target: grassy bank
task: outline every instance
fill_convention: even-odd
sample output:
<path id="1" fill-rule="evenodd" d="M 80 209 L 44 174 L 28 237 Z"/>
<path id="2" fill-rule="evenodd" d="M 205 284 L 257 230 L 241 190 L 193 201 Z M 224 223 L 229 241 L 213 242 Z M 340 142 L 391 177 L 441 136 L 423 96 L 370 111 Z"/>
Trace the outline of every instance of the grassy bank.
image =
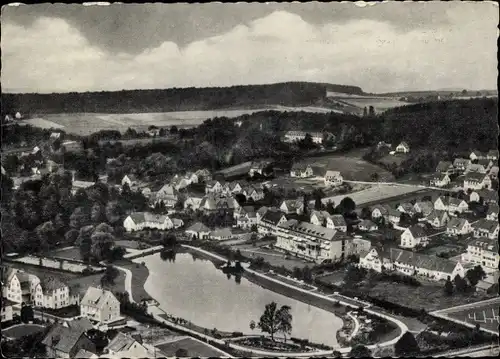
<path id="1" fill-rule="evenodd" d="M 139 302 L 152 299 L 152 297 L 145 291 L 144 286 L 146 281 L 149 276 L 149 272 L 148 268 L 140 263 L 136 263 L 128 260 L 122 260 L 113 263 L 114 265 L 130 270 L 132 274 L 131 285 L 132 293 L 134 301 Z M 122 291 L 126 291 L 124 287 Z M 123 272 L 119 272 L 123 275 Z"/>

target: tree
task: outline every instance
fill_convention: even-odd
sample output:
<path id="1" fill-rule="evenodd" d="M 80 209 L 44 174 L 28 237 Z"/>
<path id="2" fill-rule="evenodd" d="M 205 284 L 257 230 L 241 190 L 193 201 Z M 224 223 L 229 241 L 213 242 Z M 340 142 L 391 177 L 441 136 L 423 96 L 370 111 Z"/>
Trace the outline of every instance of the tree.
<path id="1" fill-rule="evenodd" d="M 457 291 L 457 292 L 462 293 L 466 292 L 468 288 L 467 283 L 467 281 L 459 275 L 456 275 L 454 279 L 454 284 Z"/>
<path id="2" fill-rule="evenodd" d="M 356 207 L 356 205 L 354 201 L 349 197 L 346 197 L 342 199 L 339 204 L 336 208 L 336 210 L 345 215 L 346 214 L 348 214 L 354 211 Z"/>
<path id="3" fill-rule="evenodd" d="M 363 117 L 366 117 L 368 113 L 368 110 L 366 106 L 365 106 L 363 110 Z"/>
<path id="4" fill-rule="evenodd" d="M 420 352 L 419 346 L 413 334 L 407 331 L 396 343 L 394 346 L 395 356 L 401 357 L 402 356 L 414 356 Z"/>
<path id="5" fill-rule="evenodd" d="M 292 307 L 284 305 L 279 309 L 277 314 L 278 320 L 278 326 L 277 331 L 282 333 L 283 334 L 285 339 L 285 344 L 286 342 L 286 335 L 291 333 L 292 327 L 292 315 L 290 312 Z"/>
<path id="6" fill-rule="evenodd" d="M 445 294 L 449 296 L 451 296 L 453 293 L 453 284 L 450 279 L 449 277 L 448 277 L 444 287 Z"/>
<path id="7" fill-rule="evenodd" d="M 176 349 L 175 356 L 181 358 L 189 357 L 188 351 L 187 350 L 183 348 Z"/>
<path id="8" fill-rule="evenodd" d="M 249 326 L 252 331 L 256 328 L 256 324 L 255 321 L 251 320 Z"/>
<path id="9" fill-rule="evenodd" d="M 170 132 L 171 134 L 175 134 L 178 133 L 178 127 L 174 125 L 172 127 L 171 125 Z"/>
<path id="10" fill-rule="evenodd" d="M 378 182 L 379 180 L 379 174 L 377 172 L 373 172 L 375 173 L 372 173 L 370 177 L 373 182 Z"/>
<path id="11" fill-rule="evenodd" d="M 101 278 L 101 284 L 103 284 L 103 286 L 107 284 L 114 285 L 114 282 L 117 277 L 118 277 L 119 273 L 118 269 L 112 266 L 107 266 L 103 276 Z"/>
<path id="12" fill-rule="evenodd" d="M 480 280 L 484 279 L 486 276 L 486 274 L 483 269 L 480 265 L 476 265 L 475 267 L 471 269 L 466 272 L 466 277 L 469 282 L 471 286 L 475 287 L 479 281 Z"/>
<path id="13" fill-rule="evenodd" d="M 282 306 L 279 310 L 276 302 L 271 302 L 265 306 L 265 309 L 257 325 L 261 330 L 262 332 L 271 334 L 271 340 L 275 341 L 274 340 L 274 334 L 283 330 L 287 330 L 287 333 L 291 332 L 291 323 L 292 317 L 290 313 L 289 314 L 290 308 L 289 306 Z"/>
<path id="14" fill-rule="evenodd" d="M 90 216 L 89 214 L 84 207 L 77 207 L 73 212 L 70 217 L 70 227 L 76 229 L 82 228 L 90 223 Z"/>
<path id="15" fill-rule="evenodd" d="M 27 323 L 34 320 L 34 313 L 33 308 L 29 305 L 22 305 L 21 311 L 20 312 L 20 316 L 21 320 L 23 323 Z"/>
<path id="16" fill-rule="evenodd" d="M 372 354 L 370 350 L 365 346 L 361 344 L 356 344 L 351 350 L 349 354 L 349 357 L 359 358 L 366 357 L 371 357 Z"/>
<path id="17" fill-rule="evenodd" d="M 335 358 L 340 358 L 342 357 L 342 353 L 340 351 L 334 350 L 332 354 L 332 357 Z M 366 110 L 366 107 L 365 108 Z"/>
<path id="18" fill-rule="evenodd" d="M 374 116 L 375 114 L 375 110 L 373 106 L 369 106 L 369 116 Z"/>
<path id="19" fill-rule="evenodd" d="M 371 219 L 371 212 L 369 208 L 367 207 L 363 207 L 361 212 L 360 217 L 362 219 Z"/>
<path id="20" fill-rule="evenodd" d="M 315 200 L 315 210 L 318 210 L 319 211 L 323 209 L 323 204 L 321 200 L 321 197 L 316 197 Z"/>

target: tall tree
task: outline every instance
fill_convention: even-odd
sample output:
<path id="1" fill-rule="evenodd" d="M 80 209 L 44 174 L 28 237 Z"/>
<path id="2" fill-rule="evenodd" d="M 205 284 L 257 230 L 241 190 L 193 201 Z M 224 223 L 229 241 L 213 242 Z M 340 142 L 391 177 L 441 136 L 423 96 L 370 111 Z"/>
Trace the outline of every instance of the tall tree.
<path id="1" fill-rule="evenodd" d="M 374 116 L 375 114 L 375 110 L 373 106 L 369 106 L 369 116 Z"/>
<path id="2" fill-rule="evenodd" d="M 277 302 L 271 302 L 265 306 L 265 309 L 257 325 L 261 330 L 262 332 L 270 334 L 272 340 L 274 341 L 274 334 L 281 331 L 282 329 L 291 330 L 291 314 L 289 314 L 290 308 L 286 306 L 284 306 L 278 309 Z"/>
<path id="3" fill-rule="evenodd" d="M 468 280 L 471 286 L 476 286 L 478 282 L 486 277 L 486 274 L 483 269 L 480 265 L 476 265 L 475 267 L 471 269 L 466 272 L 466 277 Z"/>
<path id="4" fill-rule="evenodd" d="M 368 113 L 368 110 L 366 106 L 365 106 L 363 110 L 363 117 L 366 117 Z"/>
<path id="5" fill-rule="evenodd" d="M 446 295 L 451 296 L 453 293 L 453 284 L 450 279 L 449 276 L 445 284 L 444 289 Z"/>
<path id="6" fill-rule="evenodd" d="M 419 346 L 414 336 L 411 332 L 406 332 L 396 343 L 394 346 L 395 354 L 397 357 L 413 356 L 417 355 L 420 351 Z"/>
<path id="7" fill-rule="evenodd" d="M 367 357 L 371 357 L 372 355 L 371 351 L 365 346 L 361 344 L 358 344 L 353 347 L 352 348 L 349 354 L 349 357 L 360 358 Z"/>
<path id="8" fill-rule="evenodd" d="M 285 341 L 286 343 L 286 336 L 287 334 L 291 334 L 292 328 L 292 315 L 290 312 L 292 307 L 284 305 L 279 309 L 277 314 L 278 320 L 278 326 L 277 331 L 282 333 L 284 335 Z"/>

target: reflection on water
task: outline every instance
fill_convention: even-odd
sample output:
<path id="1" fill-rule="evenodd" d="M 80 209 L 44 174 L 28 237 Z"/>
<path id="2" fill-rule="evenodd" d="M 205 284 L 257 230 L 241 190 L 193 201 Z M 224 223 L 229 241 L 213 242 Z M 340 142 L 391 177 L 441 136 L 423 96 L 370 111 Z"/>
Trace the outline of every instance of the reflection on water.
<path id="1" fill-rule="evenodd" d="M 141 258 L 149 269 L 150 275 L 145 284 L 146 291 L 159 302 L 160 308 L 167 312 L 209 329 L 216 328 L 220 331 L 251 333 L 257 334 L 260 329 L 250 329 L 251 320 L 258 322 L 266 304 L 275 301 L 279 306 L 286 305 L 292 307 L 293 323 L 292 336 L 330 345 L 337 345 L 336 332 L 342 325 L 342 321 L 333 314 L 309 305 L 270 291 L 250 282 L 244 277 L 220 270 L 211 262 L 187 253 L 163 253 Z"/>

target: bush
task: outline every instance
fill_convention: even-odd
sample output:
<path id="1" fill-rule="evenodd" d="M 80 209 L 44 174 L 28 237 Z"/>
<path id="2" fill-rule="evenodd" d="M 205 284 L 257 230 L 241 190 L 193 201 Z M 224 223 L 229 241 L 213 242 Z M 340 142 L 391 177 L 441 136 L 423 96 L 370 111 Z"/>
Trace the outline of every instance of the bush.
<path id="1" fill-rule="evenodd" d="M 232 332 L 232 337 L 239 337 L 243 336 L 243 333 L 241 332 Z"/>

